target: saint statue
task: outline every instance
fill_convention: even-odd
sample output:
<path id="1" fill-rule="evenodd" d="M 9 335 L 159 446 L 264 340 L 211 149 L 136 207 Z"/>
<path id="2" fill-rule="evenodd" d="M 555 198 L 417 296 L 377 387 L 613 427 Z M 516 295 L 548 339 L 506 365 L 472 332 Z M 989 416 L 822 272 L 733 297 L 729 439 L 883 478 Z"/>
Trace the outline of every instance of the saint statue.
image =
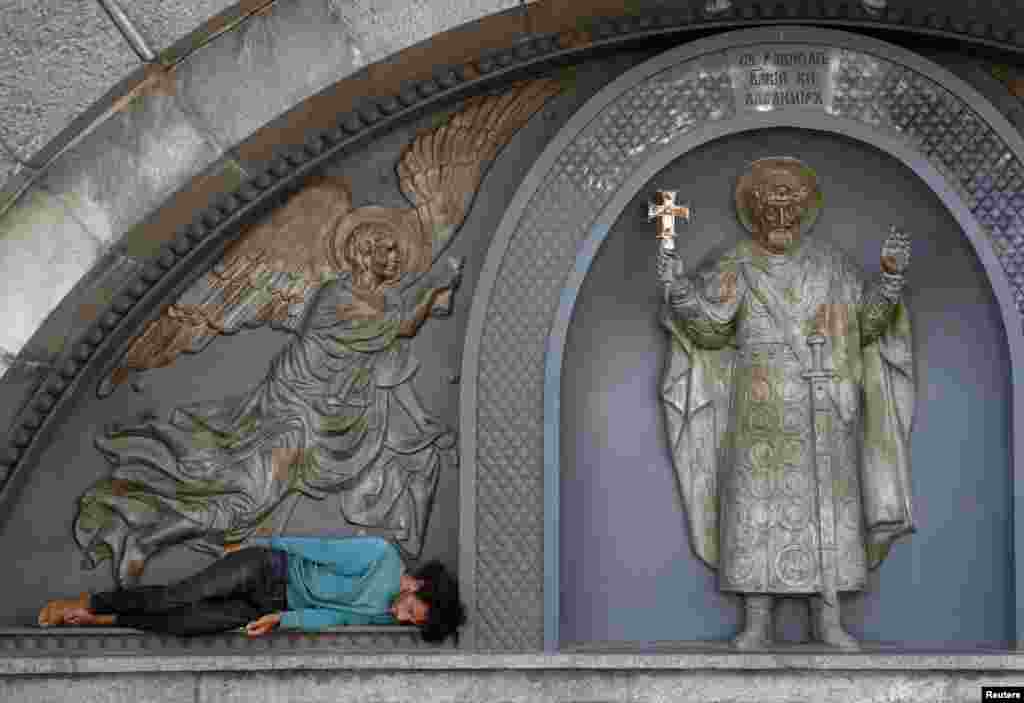
<path id="1" fill-rule="evenodd" d="M 674 246 L 659 247 L 658 272 L 664 295 L 661 321 L 669 333 L 671 349 L 661 389 L 670 449 L 686 509 L 695 554 L 718 572 L 720 590 L 742 596 L 746 622 L 731 644 L 742 650 L 771 645 L 775 597 L 807 596 L 811 608 L 813 637 L 826 645 L 857 650 L 858 642 L 841 626 L 838 593 L 863 590 L 868 570 L 881 564 L 895 539 L 914 531 L 909 480 L 909 441 L 914 405 L 911 328 L 902 293 L 910 258 L 909 236 L 893 227 L 882 248 L 880 273 L 870 281 L 841 250 L 808 234 L 821 210 L 822 198 L 814 171 L 794 157 L 758 159 L 740 179 L 734 196 L 740 221 L 753 235 L 698 272 L 688 276 Z"/>

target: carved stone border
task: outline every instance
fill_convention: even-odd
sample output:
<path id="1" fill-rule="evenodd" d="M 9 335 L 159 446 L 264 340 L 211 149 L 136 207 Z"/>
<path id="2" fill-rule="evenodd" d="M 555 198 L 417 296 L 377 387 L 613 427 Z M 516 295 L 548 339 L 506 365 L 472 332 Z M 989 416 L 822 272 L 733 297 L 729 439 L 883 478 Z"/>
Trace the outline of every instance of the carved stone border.
<path id="1" fill-rule="evenodd" d="M 1024 55 L 1024 33 L 990 25 L 967 25 L 951 16 L 909 10 L 872 18 L 856 4 L 796 3 L 790 6 L 757 3 L 710 18 L 687 7 L 660 13 L 598 19 L 585 41 L 567 40 L 563 34 L 538 35 L 501 51 L 489 51 L 476 62 L 441 70 L 431 79 L 410 84 L 391 97 L 369 99 L 356 110 L 339 116 L 335 127 L 311 136 L 304 144 L 286 149 L 257 175 L 201 212 L 128 284 L 71 346 L 70 357 L 60 368 L 46 376 L 15 418 L 6 446 L 0 446 L 0 526 L 6 520 L 23 482 L 80 394 L 93 388 L 125 351 L 131 339 L 163 302 L 177 296 L 213 265 L 245 226 L 270 211 L 326 163 L 423 112 L 548 67 L 580 59 L 594 51 L 685 36 L 689 33 L 797 21 L 809 24 L 898 29 L 920 35 L 943 36 Z M 460 448 L 468 464 L 463 474 L 460 522 L 460 581 L 472 608 L 477 602 L 476 586 L 487 579 L 478 577 L 476 555 L 476 388 L 464 382 L 462 396 L 463 443 Z M 539 580 L 501 594 L 500 601 L 519 601 L 521 606 L 508 611 L 483 602 L 472 620 L 488 632 L 500 632 L 508 623 L 505 617 L 522 615 L 529 630 L 527 637 L 498 638 L 493 646 L 499 649 L 535 649 L 541 647 L 543 610 Z M 525 510 L 522 530 L 535 530 L 533 510 L 543 499 L 543 488 L 533 484 L 530 505 L 509 504 L 511 510 Z M 539 571 L 540 547 L 535 553 L 518 554 L 508 567 Z M 480 320 L 476 321 L 477 338 L 468 336 L 464 370 L 477 363 Z M 489 291 L 497 272 L 489 257 L 479 291 Z M 46 649 L 76 648 L 72 638 L 53 637 Z M 493 594 L 508 590 L 500 580 L 491 586 Z M 466 436 L 467 417 L 472 419 L 473 436 Z M 541 417 L 540 396 L 531 410 Z M 462 646 L 472 646 L 473 627 Z"/>
<path id="2" fill-rule="evenodd" d="M 581 108 L 543 153 L 519 189 L 493 241 L 480 278 L 468 325 L 460 403 L 462 469 L 460 563 L 466 594 L 477 615 L 469 633 L 473 647 L 504 650 L 558 649 L 559 398 L 562 351 L 576 295 L 595 253 L 622 210 L 648 180 L 677 157 L 703 143 L 728 134 L 765 127 L 790 126 L 840 133 L 871 144 L 899 158 L 919 175 L 945 203 L 972 242 L 994 288 L 1008 336 L 1015 380 L 1024 370 L 1024 139 L 980 94 L 946 70 L 900 47 L 844 32 L 795 27 L 739 31 L 699 41 L 668 52 L 627 72 Z M 762 44 L 815 45 L 843 49 L 831 114 L 818 110 L 737 111 L 726 50 Z M 1014 485 L 1024 487 L 1024 461 L 1016 446 L 1023 429 L 1024 384 L 1014 384 Z M 1017 192 L 1022 215 L 993 213 L 992 189 Z M 1015 500 L 1016 544 L 1024 544 L 1024 500 Z M 969 148 L 957 141 L 972 129 Z M 1017 612 L 1022 609 L 1022 591 L 1017 590 Z M 1024 619 L 1017 617 L 1018 641 Z M 1018 579 L 1024 561 L 1016 559 Z M 564 203 L 575 204 L 568 216 Z"/>

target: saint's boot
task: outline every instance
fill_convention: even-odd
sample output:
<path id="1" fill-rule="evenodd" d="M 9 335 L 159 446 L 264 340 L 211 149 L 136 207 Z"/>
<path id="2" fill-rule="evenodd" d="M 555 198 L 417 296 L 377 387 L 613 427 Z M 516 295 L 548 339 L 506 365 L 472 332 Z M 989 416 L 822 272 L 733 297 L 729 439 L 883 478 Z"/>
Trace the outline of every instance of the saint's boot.
<path id="1" fill-rule="evenodd" d="M 745 615 L 744 629 L 732 640 L 732 646 L 737 649 L 748 650 L 768 647 L 773 641 L 773 625 L 774 597 L 769 595 L 744 595 Z"/>
<path id="2" fill-rule="evenodd" d="M 847 650 L 855 651 L 860 649 L 859 644 L 855 638 L 843 629 L 840 619 L 840 606 L 838 601 L 832 605 L 826 604 L 821 596 L 812 596 L 810 599 L 812 615 L 812 632 L 814 637 L 824 644 Z"/>

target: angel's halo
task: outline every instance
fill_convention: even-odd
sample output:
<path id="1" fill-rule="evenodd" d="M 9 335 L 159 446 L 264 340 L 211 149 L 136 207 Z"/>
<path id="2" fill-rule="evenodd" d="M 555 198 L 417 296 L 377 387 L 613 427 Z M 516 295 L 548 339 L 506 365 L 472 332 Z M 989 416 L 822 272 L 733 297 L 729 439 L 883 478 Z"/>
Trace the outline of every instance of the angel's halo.
<path id="1" fill-rule="evenodd" d="M 350 237 L 360 226 L 373 225 L 384 228 L 391 233 L 402 252 L 403 273 L 417 273 L 427 271 L 430 265 L 430 252 L 423 245 L 415 229 L 409 226 L 409 211 L 378 206 L 363 206 L 340 216 L 333 225 L 333 230 L 328 247 L 328 255 L 332 265 L 339 272 L 350 271 L 351 267 L 345 254 Z"/>

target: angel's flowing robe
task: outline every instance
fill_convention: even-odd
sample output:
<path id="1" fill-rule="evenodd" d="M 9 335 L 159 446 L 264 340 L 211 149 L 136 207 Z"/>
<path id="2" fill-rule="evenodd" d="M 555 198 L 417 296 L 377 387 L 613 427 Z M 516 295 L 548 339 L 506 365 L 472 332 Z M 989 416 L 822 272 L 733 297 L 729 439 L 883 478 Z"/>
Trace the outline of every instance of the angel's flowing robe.
<path id="1" fill-rule="evenodd" d="M 286 496 L 297 492 L 317 499 L 340 492 L 343 516 L 351 523 L 382 529 L 410 554 L 418 555 L 439 471 L 445 462 L 455 462 L 453 433 L 431 416 L 421 426 L 406 421 L 400 430 L 395 423 L 401 386 L 411 383 L 418 366 L 398 328 L 410 316 L 413 303 L 389 292 L 384 313 L 371 319 L 353 320 L 339 317 L 339 306 L 353 305 L 353 292 L 346 277 L 327 284 L 317 295 L 298 333 L 274 359 L 264 380 L 244 396 L 176 408 L 166 422 L 154 421 L 105 433 L 96 443 L 114 465 L 112 479 L 99 481 L 82 496 L 73 531 L 90 567 L 107 558 L 120 565 L 124 540 L 130 532 L 140 537 L 185 520 L 200 529 L 201 535 L 187 542 L 191 548 L 215 555 L 222 554 L 225 542 L 241 542 L 255 533 L 266 534 L 273 515 Z"/>
<path id="2" fill-rule="evenodd" d="M 914 409 L 910 325 L 903 303 L 887 304 L 840 251 L 823 242 L 807 238 L 795 254 L 775 256 L 762 253 L 750 240 L 742 243 L 692 279 L 692 292 L 665 305 L 662 321 L 669 331 L 672 347 L 661 391 L 675 468 L 687 510 L 692 544 L 698 556 L 718 572 L 720 590 L 745 593 L 811 594 L 824 591 L 819 540 L 820 518 L 809 384 L 802 374 L 812 365 L 808 337 L 815 333 L 825 334 L 824 366 L 837 372 L 828 401 L 833 409 L 831 466 L 838 591 L 862 590 L 867 572 L 884 558 L 894 538 L 912 531 L 907 441 Z"/>

